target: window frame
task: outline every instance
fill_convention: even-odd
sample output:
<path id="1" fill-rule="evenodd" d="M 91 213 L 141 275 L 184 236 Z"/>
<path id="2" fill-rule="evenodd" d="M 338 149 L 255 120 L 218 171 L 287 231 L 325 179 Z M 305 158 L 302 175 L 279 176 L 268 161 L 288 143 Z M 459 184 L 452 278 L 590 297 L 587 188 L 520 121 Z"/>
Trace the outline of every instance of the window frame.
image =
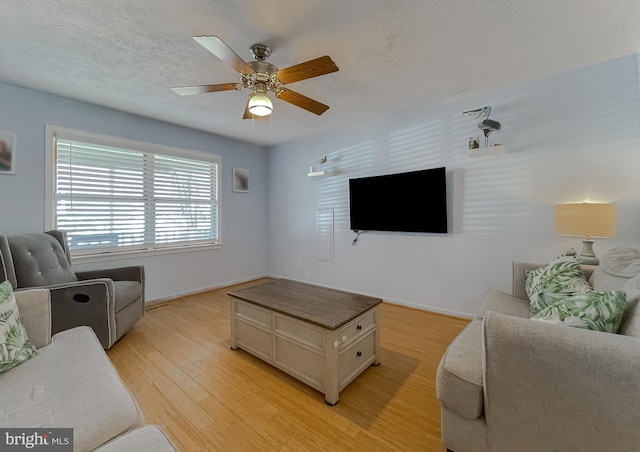
<path id="1" fill-rule="evenodd" d="M 71 251 L 74 262 L 86 263 L 163 254 L 169 254 L 217 249 L 222 247 L 221 232 L 221 213 L 222 209 L 221 200 L 222 157 L 216 154 L 168 146 L 78 130 L 47 124 L 45 128 L 45 230 L 56 229 L 56 206 L 57 164 L 55 142 L 57 133 L 66 138 L 103 146 L 110 146 L 144 153 L 187 158 L 217 164 L 216 192 L 217 196 L 217 239 L 206 242 L 199 241 L 195 243 L 182 242 L 155 244 L 144 247 L 127 247 L 107 249 L 96 248 L 83 250 L 76 249 Z"/>

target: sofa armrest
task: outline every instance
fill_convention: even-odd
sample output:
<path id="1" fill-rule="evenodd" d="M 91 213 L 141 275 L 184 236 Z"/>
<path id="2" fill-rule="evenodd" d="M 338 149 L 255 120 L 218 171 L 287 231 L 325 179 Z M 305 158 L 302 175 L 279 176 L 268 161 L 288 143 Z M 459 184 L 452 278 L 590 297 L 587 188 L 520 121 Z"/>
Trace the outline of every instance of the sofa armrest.
<path id="1" fill-rule="evenodd" d="M 50 292 L 45 289 L 26 289 L 16 291 L 15 296 L 21 320 L 26 330 L 30 342 L 37 348 L 43 347 L 51 343 L 51 303 Z"/>
<path id="2" fill-rule="evenodd" d="M 479 309 L 476 318 L 483 319 L 488 311 L 493 311 L 508 315 L 524 318 L 530 318 L 530 307 L 529 300 L 516 297 L 495 289 L 490 289 L 484 295 Z"/>
<path id="3" fill-rule="evenodd" d="M 610 450 L 629 451 L 636 450 L 640 440 L 638 395 L 640 391 L 640 339 L 631 337 L 548 324 L 540 321 L 515 318 L 489 311 L 483 323 L 483 381 L 485 392 L 485 414 L 492 451 L 588 450 Z"/>
<path id="4" fill-rule="evenodd" d="M 84 280 L 102 278 L 109 278 L 115 281 L 135 281 L 143 283 L 144 279 L 144 266 L 128 266 L 130 267 L 125 267 L 106 269 L 92 270 L 75 272 L 79 280 Z"/>

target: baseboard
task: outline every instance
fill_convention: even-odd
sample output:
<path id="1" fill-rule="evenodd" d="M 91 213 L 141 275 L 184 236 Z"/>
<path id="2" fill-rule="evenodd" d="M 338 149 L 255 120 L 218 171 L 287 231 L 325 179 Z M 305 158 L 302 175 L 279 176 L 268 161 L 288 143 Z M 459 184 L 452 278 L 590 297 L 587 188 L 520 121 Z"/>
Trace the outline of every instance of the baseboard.
<path id="1" fill-rule="evenodd" d="M 463 318 L 468 319 L 472 319 L 476 316 L 469 313 L 446 309 L 429 305 L 420 305 L 413 303 L 407 302 L 402 300 L 388 299 L 383 300 L 389 303 L 407 307 L 420 310 L 432 312 L 445 315 Z"/>
<path id="2" fill-rule="evenodd" d="M 370 293 L 358 292 L 359 294 L 372 297 L 383 298 L 383 301 L 393 304 L 399 305 L 425 311 L 469 319 L 475 318 L 474 314 L 463 312 L 427 305 L 413 303 L 397 299 L 384 298 L 377 294 Z M 279 279 L 284 278 L 304 283 L 315 284 L 314 282 L 308 280 L 292 278 L 273 274 L 268 274 L 264 277 Z M 318 284 L 331 289 L 352 292 L 352 290 L 340 287 Z"/>
<path id="3" fill-rule="evenodd" d="M 163 303 L 184 297 L 195 295 L 213 290 L 236 285 L 268 277 L 269 275 L 263 274 L 235 280 L 228 281 L 205 287 L 185 292 L 178 293 L 167 297 L 157 298 L 150 300 L 146 300 L 145 305 L 146 309 L 154 306 L 154 305 Z"/>

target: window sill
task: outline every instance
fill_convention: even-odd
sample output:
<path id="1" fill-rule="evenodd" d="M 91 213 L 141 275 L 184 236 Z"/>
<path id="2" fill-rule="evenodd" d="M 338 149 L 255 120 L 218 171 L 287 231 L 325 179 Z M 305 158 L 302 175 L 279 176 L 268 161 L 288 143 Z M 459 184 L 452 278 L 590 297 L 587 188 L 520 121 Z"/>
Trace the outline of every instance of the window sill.
<path id="1" fill-rule="evenodd" d="M 222 248 L 222 243 L 216 243 L 214 244 L 184 245 L 172 247 L 166 247 L 154 249 L 144 249 L 111 251 L 88 253 L 74 254 L 72 250 L 71 255 L 73 264 L 84 264 L 116 260 L 121 260 L 133 258 L 148 257 L 158 255 L 175 254 L 193 252 L 207 251 Z"/>

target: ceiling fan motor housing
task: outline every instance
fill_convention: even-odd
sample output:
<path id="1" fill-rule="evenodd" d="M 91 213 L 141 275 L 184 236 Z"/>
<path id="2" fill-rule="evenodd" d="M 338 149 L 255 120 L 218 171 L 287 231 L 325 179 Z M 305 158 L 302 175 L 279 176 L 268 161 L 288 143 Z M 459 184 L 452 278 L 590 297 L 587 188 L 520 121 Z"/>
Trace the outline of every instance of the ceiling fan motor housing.
<path id="1" fill-rule="evenodd" d="M 279 69 L 274 65 L 265 61 L 255 61 L 246 62 L 254 70 L 255 74 L 242 74 L 243 81 L 245 88 L 254 89 L 259 86 L 264 86 L 266 90 L 271 91 L 277 94 L 279 89 L 282 84 L 276 75 Z"/>

